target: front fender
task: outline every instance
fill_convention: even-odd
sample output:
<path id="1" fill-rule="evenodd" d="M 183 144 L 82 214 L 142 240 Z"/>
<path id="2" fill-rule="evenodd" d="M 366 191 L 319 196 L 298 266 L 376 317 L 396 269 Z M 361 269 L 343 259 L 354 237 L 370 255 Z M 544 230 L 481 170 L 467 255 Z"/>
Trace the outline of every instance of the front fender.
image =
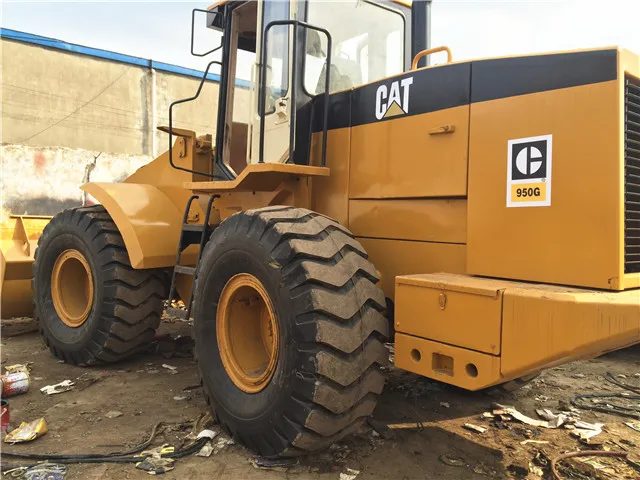
<path id="1" fill-rule="evenodd" d="M 80 187 L 103 205 L 114 221 L 123 238 L 132 268 L 140 269 L 166 267 L 174 267 L 182 222 L 183 211 L 190 193 L 185 191 L 184 203 L 180 206 L 175 204 L 166 194 L 153 185 L 129 183 L 87 183 Z M 195 260 L 187 258 L 183 254 L 184 261 Z"/>

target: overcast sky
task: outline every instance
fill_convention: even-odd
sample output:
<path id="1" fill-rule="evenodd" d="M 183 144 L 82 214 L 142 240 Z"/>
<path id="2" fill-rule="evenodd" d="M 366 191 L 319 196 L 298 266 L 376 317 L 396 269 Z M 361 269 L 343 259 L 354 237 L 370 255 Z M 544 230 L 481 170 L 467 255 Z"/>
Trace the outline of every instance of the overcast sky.
<path id="1" fill-rule="evenodd" d="M 619 45 L 640 53 L 640 0 L 549 0 L 543 1 L 433 0 L 432 44 L 450 46 L 455 59 L 462 59 L 570 49 Z M 206 61 L 189 56 L 191 9 L 206 8 L 211 2 L 174 1 L 132 2 L 94 2 L 88 1 L 62 2 L 53 0 L 36 2 L 23 0 L 13 1 L 1 0 L 3 27 L 55 38 L 66 41 L 203 70 Z"/>

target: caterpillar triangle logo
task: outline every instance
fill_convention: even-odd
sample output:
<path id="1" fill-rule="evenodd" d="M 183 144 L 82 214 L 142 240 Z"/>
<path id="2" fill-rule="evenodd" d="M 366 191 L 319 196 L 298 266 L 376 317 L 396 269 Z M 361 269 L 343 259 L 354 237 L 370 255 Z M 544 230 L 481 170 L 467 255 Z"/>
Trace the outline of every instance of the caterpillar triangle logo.
<path id="1" fill-rule="evenodd" d="M 409 77 L 401 80 L 397 80 L 393 82 L 388 86 L 385 84 L 380 85 L 376 92 L 376 117 L 378 120 L 409 114 L 410 92 L 410 87 L 413 83 L 413 77 Z"/>

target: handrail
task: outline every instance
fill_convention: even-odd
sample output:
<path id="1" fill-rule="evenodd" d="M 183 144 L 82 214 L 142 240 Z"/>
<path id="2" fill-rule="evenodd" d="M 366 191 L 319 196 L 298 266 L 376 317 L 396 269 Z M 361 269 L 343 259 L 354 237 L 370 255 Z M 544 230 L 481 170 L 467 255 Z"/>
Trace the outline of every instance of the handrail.
<path id="1" fill-rule="evenodd" d="M 447 63 L 452 63 L 453 59 L 451 50 L 446 46 L 440 46 L 423 50 L 416 54 L 412 61 L 411 70 L 417 70 L 418 63 L 421 58 L 431 54 L 440 52 L 445 51 L 447 54 Z"/>
<path id="2" fill-rule="evenodd" d="M 267 25 L 264 30 L 261 52 L 261 70 L 259 101 L 259 112 L 261 117 L 259 147 L 259 163 L 264 163 L 264 146 L 265 124 L 267 48 L 268 32 L 272 27 L 285 25 L 294 27 L 294 40 L 292 50 L 293 63 L 291 93 L 290 137 L 289 142 L 289 163 L 294 158 L 296 97 L 297 65 L 297 37 L 299 27 L 315 30 L 325 34 L 327 38 L 327 50 L 325 80 L 325 87 L 323 131 L 321 166 L 326 166 L 326 155 L 329 108 L 330 74 L 332 43 L 332 38 L 328 30 L 297 20 L 274 20 Z M 312 118 L 311 125 L 314 123 Z"/>
<path id="3" fill-rule="evenodd" d="M 172 112 L 175 105 L 195 100 L 200 94 L 210 68 L 214 64 L 218 64 L 222 67 L 222 63 L 214 60 L 210 62 L 207 66 L 197 90 L 195 95 L 188 98 L 175 101 L 170 104 L 169 111 L 169 126 L 168 130 L 169 136 L 169 163 L 173 168 L 191 173 L 199 174 L 213 178 L 216 176 L 210 173 L 193 170 L 175 165 L 173 161 L 173 144 L 172 140 L 173 134 Z M 213 50 L 215 51 L 222 47 L 222 45 Z"/>

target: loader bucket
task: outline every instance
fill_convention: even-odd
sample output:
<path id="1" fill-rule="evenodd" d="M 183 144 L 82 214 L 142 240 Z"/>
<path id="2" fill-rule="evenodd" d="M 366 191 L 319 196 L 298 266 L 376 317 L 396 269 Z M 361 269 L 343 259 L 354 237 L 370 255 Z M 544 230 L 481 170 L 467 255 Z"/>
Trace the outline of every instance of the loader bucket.
<path id="1" fill-rule="evenodd" d="M 32 275 L 32 266 L 37 241 L 46 225 L 52 217 L 48 216 L 12 216 L 0 223 L 0 318 L 9 318 L 23 316 L 30 316 L 33 312 L 33 307 L 31 283 Z"/>

